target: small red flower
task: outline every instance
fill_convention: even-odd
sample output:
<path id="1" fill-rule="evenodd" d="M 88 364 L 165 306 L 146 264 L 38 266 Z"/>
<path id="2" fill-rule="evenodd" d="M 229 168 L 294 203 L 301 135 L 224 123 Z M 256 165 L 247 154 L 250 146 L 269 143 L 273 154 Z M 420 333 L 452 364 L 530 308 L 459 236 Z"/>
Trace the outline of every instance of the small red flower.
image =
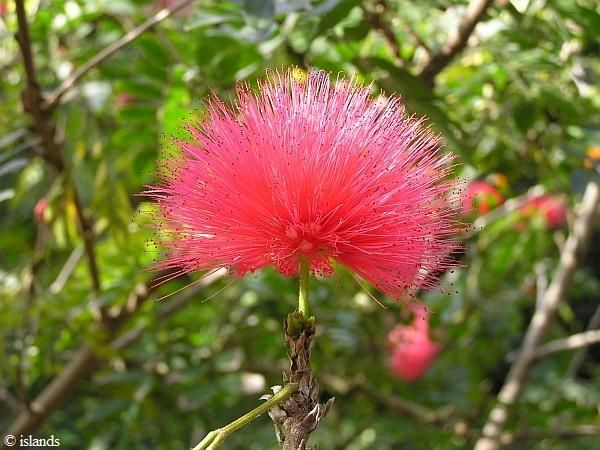
<path id="1" fill-rule="evenodd" d="M 38 201 L 34 207 L 34 218 L 38 224 L 48 224 L 49 221 L 46 215 L 46 210 L 47 212 L 49 202 L 46 197 L 41 197 Z"/>
<path id="2" fill-rule="evenodd" d="M 495 187 L 488 183 L 483 181 L 472 181 L 465 191 L 463 199 L 463 206 L 465 214 L 475 213 L 478 217 L 486 214 L 503 203 L 505 199 L 499 191 Z"/>
<path id="3" fill-rule="evenodd" d="M 242 275 L 273 264 L 283 275 L 298 274 L 301 256 L 308 260 L 313 273 L 332 275 L 332 260 L 344 265 L 396 299 L 409 287 L 430 287 L 433 283 L 430 273 L 456 265 L 449 253 L 458 247 L 455 235 L 463 229 L 450 205 L 449 194 L 456 194 L 456 180 L 450 178 L 453 156 L 443 154 L 438 140 L 421 120 L 407 116 L 398 97 L 371 99 L 368 90 L 355 82 L 338 79 L 332 83 L 327 73 L 315 72 L 301 78 L 292 70 L 260 84 L 259 93 L 252 93 L 247 87 L 239 86 L 234 104 L 231 108 L 215 98 L 209 102 L 206 117 L 188 126 L 190 140 L 178 143 L 183 155 L 166 162 L 161 183 L 146 192 L 159 203 L 160 242 L 167 248 L 166 258 L 159 264 L 160 268 L 178 268 L 184 272 L 227 267 Z"/>
<path id="4" fill-rule="evenodd" d="M 548 230 L 555 230 L 560 228 L 566 224 L 567 215 L 566 212 L 566 206 L 563 200 L 556 195 L 546 194 L 529 200 L 521 206 L 520 211 L 521 215 L 528 219 L 539 218 L 543 221 L 544 227 Z"/>
<path id="5" fill-rule="evenodd" d="M 133 96 L 126 92 L 122 92 L 122 93 L 117 94 L 114 99 L 113 104 L 116 109 L 121 109 L 132 104 L 135 100 Z"/>
<path id="6" fill-rule="evenodd" d="M 154 0 L 153 4 L 155 11 L 160 11 L 164 9 L 170 9 L 174 7 L 178 2 L 178 0 Z M 174 15 L 179 18 L 184 18 L 190 16 L 193 12 L 195 6 L 193 2 L 189 2 L 191 3 L 183 7 L 177 11 Z"/>
<path id="7" fill-rule="evenodd" d="M 427 315 L 423 311 L 423 314 L 417 314 L 410 325 L 397 325 L 388 335 L 388 340 L 390 344 L 390 370 L 393 375 L 409 383 L 414 382 L 423 376 L 438 355 L 441 348 L 439 344 L 433 342 L 429 336 L 429 326 L 427 320 Z"/>

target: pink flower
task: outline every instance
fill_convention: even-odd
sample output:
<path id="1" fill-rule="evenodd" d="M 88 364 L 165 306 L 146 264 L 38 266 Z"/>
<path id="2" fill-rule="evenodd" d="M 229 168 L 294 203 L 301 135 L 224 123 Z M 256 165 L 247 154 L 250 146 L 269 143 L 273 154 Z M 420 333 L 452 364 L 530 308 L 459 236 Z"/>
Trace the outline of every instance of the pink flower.
<path id="1" fill-rule="evenodd" d="M 388 335 L 388 340 L 390 344 L 390 370 L 393 375 L 407 382 L 413 382 L 421 378 L 436 358 L 440 350 L 440 345 L 431 341 L 429 334 L 429 326 L 427 320 L 427 316 L 425 312 L 422 314 L 417 314 L 410 325 L 397 325 Z"/>
<path id="2" fill-rule="evenodd" d="M 135 100 L 133 96 L 126 92 L 122 92 L 122 93 L 117 94 L 113 102 L 114 107 L 117 109 L 121 109 L 132 104 Z"/>
<path id="3" fill-rule="evenodd" d="M 215 97 L 208 103 L 206 117 L 189 124 L 190 140 L 178 143 L 183 155 L 166 162 L 161 184 L 149 188 L 147 194 L 155 198 L 160 206 L 159 226 L 167 253 L 159 268 L 178 268 L 184 272 L 227 267 L 241 276 L 272 264 L 284 275 L 292 276 L 298 273 L 301 256 L 308 260 L 313 274 L 332 275 L 332 260 L 343 264 L 387 294 L 397 298 L 409 287 L 430 287 L 433 283 L 431 272 L 456 265 L 449 255 L 458 246 L 455 236 L 462 229 L 448 199 L 458 184 L 450 178 L 452 155 L 443 155 L 438 140 L 420 119 L 408 118 L 398 97 L 370 99 L 368 90 L 355 82 L 338 79 L 332 83 L 329 76 L 321 71 L 301 77 L 293 70 L 282 75 L 274 74 L 260 84 L 258 93 L 252 93 L 248 87 L 240 86 L 233 106 L 229 107 Z"/>
<path id="4" fill-rule="evenodd" d="M 178 0 L 154 0 L 153 5 L 155 10 L 159 11 L 163 9 L 172 9 L 178 2 Z M 195 4 L 192 2 L 185 6 L 180 9 L 174 14 L 176 17 L 183 18 L 190 16 L 193 12 Z"/>
<path id="5" fill-rule="evenodd" d="M 463 201 L 464 213 L 469 214 L 474 213 L 478 216 L 484 215 L 504 202 L 504 198 L 500 192 L 493 186 L 483 181 L 472 181 L 469 185 L 464 194 Z"/>
<path id="6" fill-rule="evenodd" d="M 49 203 L 46 197 L 43 197 L 39 199 L 34 207 L 34 218 L 38 224 L 48 224 L 49 221 L 46 215 L 48 208 Z"/>
<path id="7" fill-rule="evenodd" d="M 555 230 L 560 228 L 566 224 L 566 207 L 563 200 L 555 195 L 548 194 L 533 198 L 522 205 L 520 209 L 521 215 L 528 219 L 537 217 L 542 219 L 544 226 L 548 230 Z"/>

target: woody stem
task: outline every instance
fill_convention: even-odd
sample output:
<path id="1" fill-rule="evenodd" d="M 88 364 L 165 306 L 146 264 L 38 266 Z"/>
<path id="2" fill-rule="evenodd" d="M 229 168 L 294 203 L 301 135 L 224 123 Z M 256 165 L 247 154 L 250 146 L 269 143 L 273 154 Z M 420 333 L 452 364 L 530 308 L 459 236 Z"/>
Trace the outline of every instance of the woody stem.
<path id="1" fill-rule="evenodd" d="M 286 400 L 298 390 L 298 383 L 288 383 L 283 389 L 274 395 L 263 404 L 227 425 L 211 432 L 199 443 L 191 450 L 212 450 L 221 445 L 228 435 L 240 429 L 271 408 Z"/>

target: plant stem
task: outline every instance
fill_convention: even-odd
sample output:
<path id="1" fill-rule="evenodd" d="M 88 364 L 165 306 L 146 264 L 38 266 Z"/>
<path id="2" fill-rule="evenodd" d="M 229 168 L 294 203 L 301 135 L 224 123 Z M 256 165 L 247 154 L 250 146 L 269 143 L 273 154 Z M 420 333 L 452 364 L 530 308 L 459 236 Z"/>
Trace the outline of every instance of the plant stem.
<path id="1" fill-rule="evenodd" d="M 301 256 L 299 280 L 299 298 L 298 311 L 302 313 L 305 318 L 309 318 L 309 307 L 308 303 L 309 299 L 308 291 L 310 272 L 310 265 L 307 259 Z"/>
<path id="2" fill-rule="evenodd" d="M 216 430 L 210 432 L 200 443 L 195 446 L 192 450 L 213 450 L 223 443 L 227 436 L 232 433 L 243 427 L 256 418 L 287 399 L 298 390 L 298 383 L 288 383 L 283 389 L 261 405 L 225 426 Z"/>

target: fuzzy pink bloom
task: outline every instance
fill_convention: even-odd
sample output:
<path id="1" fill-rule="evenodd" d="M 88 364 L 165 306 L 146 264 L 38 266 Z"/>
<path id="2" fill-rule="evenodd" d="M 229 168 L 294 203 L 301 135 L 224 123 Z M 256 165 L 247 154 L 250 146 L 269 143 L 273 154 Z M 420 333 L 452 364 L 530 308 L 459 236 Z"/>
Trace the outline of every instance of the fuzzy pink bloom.
<path id="1" fill-rule="evenodd" d="M 474 213 L 478 216 L 484 215 L 504 202 L 504 198 L 500 192 L 495 187 L 488 183 L 483 181 L 472 181 L 465 191 L 463 199 L 464 214 L 470 214 Z"/>
<path id="2" fill-rule="evenodd" d="M 555 230 L 560 228 L 566 224 L 566 207 L 564 201 L 556 195 L 547 194 L 531 199 L 521 206 L 520 211 L 523 216 L 528 219 L 535 217 L 539 217 L 543 220 L 544 225 L 547 230 Z"/>
<path id="3" fill-rule="evenodd" d="M 209 102 L 206 117 L 188 126 L 190 140 L 178 143 L 182 157 L 167 161 L 161 184 L 150 188 L 146 193 L 159 201 L 161 242 L 167 249 L 166 259 L 159 263 L 160 268 L 179 268 L 182 272 L 227 267 L 241 276 L 272 264 L 283 274 L 290 276 L 297 274 L 302 256 L 309 260 L 313 274 L 332 275 L 332 260 L 343 264 L 390 296 L 398 298 L 409 287 L 430 287 L 434 281 L 430 273 L 456 265 L 448 255 L 458 246 L 455 236 L 462 229 L 448 200 L 458 184 L 450 178 L 452 155 L 443 155 L 437 138 L 423 124 L 423 120 L 407 116 L 398 97 L 370 99 L 369 90 L 352 81 L 331 79 L 324 72 L 314 72 L 300 80 L 292 70 L 282 75 L 272 74 L 254 93 L 246 86 L 238 86 L 236 103 L 231 108 L 215 98 Z"/>
<path id="4" fill-rule="evenodd" d="M 415 317 L 410 325 L 397 325 L 388 335 L 388 340 L 390 344 L 390 370 L 393 375 L 402 379 L 407 382 L 413 382 L 421 378 L 436 358 L 440 350 L 440 345 L 431 341 L 429 334 L 429 326 L 427 320 L 427 316 L 425 313 Z"/>

